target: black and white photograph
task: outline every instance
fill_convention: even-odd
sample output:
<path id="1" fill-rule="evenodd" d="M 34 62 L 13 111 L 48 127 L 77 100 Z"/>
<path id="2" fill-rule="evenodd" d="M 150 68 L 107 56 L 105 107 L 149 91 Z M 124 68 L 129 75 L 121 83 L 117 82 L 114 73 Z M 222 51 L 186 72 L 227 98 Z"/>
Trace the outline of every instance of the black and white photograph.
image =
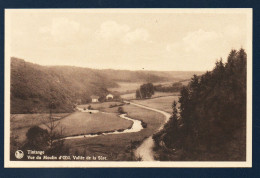
<path id="1" fill-rule="evenodd" d="M 158 9 L 5 9 L 5 167 L 252 167 L 252 9 Z"/>

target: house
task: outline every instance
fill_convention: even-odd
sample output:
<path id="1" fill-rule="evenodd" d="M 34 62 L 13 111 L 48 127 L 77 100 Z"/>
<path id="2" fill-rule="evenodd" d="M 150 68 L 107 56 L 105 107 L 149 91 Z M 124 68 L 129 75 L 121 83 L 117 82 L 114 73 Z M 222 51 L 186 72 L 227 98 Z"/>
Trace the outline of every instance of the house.
<path id="1" fill-rule="evenodd" d="M 114 96 L 111 94 L 109 94 L 106 96 L 106 100 L 112 100 Z"/>
<path id="2" fill-rule="evenodd" d="M 98 101 L 99 97 L 95 95 L 92 95 L 91 98 L 92 102 L 99 102 L 99 99 Z"/>

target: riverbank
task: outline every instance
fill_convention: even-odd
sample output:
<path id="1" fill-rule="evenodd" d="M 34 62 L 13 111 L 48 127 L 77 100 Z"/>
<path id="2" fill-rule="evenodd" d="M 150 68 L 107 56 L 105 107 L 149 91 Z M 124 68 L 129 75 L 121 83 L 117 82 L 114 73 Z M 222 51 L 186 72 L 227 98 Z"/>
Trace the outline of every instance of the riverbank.
<path id="1" fill-rule="evenodd" d="M 130 133 L 134 132 L 138 132 L 143 129 L 141 121 L 132 119 L 126 116 L 128 114 L 120 114 L 119 117 L 120 117 L 127 120 L 132 121 L 132 125 L 130 126 L 126 129 L 122 129 L 107 131 L 100 132 L 87 134 L 83 134 L 73 135 L 61 138 L 60 140 L 76 139 L 83 138 L 96 137 L 102 135 L 120 134 Z M 89 112 L 91 112 L 90 110 Z"/>
<path id="2" fill-rule="evenodd" d="M 159 129 L 159 127 L 165 122 L 165 118 L 162 114 L 149 110 L 132 105 L 123 105 L 125 113 L 127 112 L 129 118 L 145 122 L 148 126 L 138 132 L 133 132 L 122 134 L 115 134 L 101 135 L 97 137 L 82 138 L 76 139 L 72 139 L 64 140 L 64 144 L 68 147 L 71 154 L 78 153 L 76 154 L 81 155 L 98 156 L 96 155 L 107 157 L 107 161 L 136 161 L 140 160 L 140 157 L 135 157 L 134 150 L 147 138 L 153 135 L 154 132 Z"/>

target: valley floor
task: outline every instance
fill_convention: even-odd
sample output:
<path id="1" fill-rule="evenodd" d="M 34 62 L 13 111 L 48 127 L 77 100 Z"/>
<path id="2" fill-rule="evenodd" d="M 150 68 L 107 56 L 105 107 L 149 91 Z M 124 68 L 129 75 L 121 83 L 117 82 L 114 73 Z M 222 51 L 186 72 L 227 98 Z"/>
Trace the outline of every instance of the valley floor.
<path id="1" fill-rule="evenodd" d="M 74 139 L 64 140 L 65 147 L 68 147 L 70 155 L 101 156 L 106 157 L 108 161 L 118 160 L 122 161 L 127 160 L 135 160 L 134 151 L 138 145 L 140 145 L 144 139 L 153 135 L 156 130 L 165 122 L 165 118 L 162 114 L 135 106 L 127 104 L 122 106 L 128 117 L 137 120 L 139 120 L 146 124 L 145 128 L 138 132 L 112 135 L 100 135 L 97 137 Z M 100 110 L 100 112 L 91 114 L 77 111 L 70 114 L 53 114 L 59 124 L 57 128 L 63 128 L 63 136 L 68 136 L 102 132 L 121 129 L 126 129 L 132 126 L 132 122 L 131 121 L 120 118 L 117 111 L 118 107 L 109 107 L 112 105 L 120 105 L 123 103 L 115 102 L 107 102 L 103 103 L 91 104 L 91 108 Z M 11 124 L 11 136 L 16 139 L 16 141 L 22 144 L 26 141 L 26 133 L 31 126 L 37 125 L 43 128 L 47 128 L 42 122 L 48 122 L 49 114 L 25 114 L 21 115 L 12 115 Z M 87 107 L 89 105 L 82 105 L 81 108 Z"/>
<path id="2" fill-rule="evenodd" d="M 121 134 L 113 135 L 102 135 L 97 137 L 89 138 L 76 139 L 66 140 L 65 143 L 70 149 L 70 153 L 78 153 L 79 155 L 98 156 L 102 156 L 106 157 L 110 161 L 121 161 L 134 160 L 136 159 L 134 155 L 134 150 L 137 146 L 141 144 L 142 141 L 152 135 L 164 122 L 166 118 L 162 114 L 144 109 L 131 105 L 124 105 L 124 109 L 129 117 L 134 119 L 144 121 L 147 125 L 147 127 L 138 132 L 132 133 Z"/>

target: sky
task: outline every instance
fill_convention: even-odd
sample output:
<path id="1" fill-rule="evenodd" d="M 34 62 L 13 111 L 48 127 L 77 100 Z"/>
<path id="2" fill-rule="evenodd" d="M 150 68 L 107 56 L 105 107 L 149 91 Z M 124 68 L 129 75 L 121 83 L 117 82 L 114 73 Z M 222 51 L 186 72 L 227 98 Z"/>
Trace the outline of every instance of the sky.
<path id="1" fill-rule="evenodd" d="M 210 11 L 195 11 L 195 12 L 176 10 L 162 10 L 154 11 L 137 10 L 133 11 L 121 10 L 98 11 L 85 9 L 81 10 L 13 10 L 8 13 L 6 20 L 8 24 L 8 36 L 5 37 L 9 40 L 10 56 L 21 58 L 27 61 L 43 65 L 67 65 L 101 69 L 153 70 L 164 71 L 200 71 L 211 70 L 218 59 L 222 58 L 226 61 L 227 56 L 231 49 L 238 49 L 242 47 L 248 50 L 247 47 L 251 41 L 248 37 L 248 22 L 247 13 L 234 11 L 227 12 L 213 13 Z"/>

